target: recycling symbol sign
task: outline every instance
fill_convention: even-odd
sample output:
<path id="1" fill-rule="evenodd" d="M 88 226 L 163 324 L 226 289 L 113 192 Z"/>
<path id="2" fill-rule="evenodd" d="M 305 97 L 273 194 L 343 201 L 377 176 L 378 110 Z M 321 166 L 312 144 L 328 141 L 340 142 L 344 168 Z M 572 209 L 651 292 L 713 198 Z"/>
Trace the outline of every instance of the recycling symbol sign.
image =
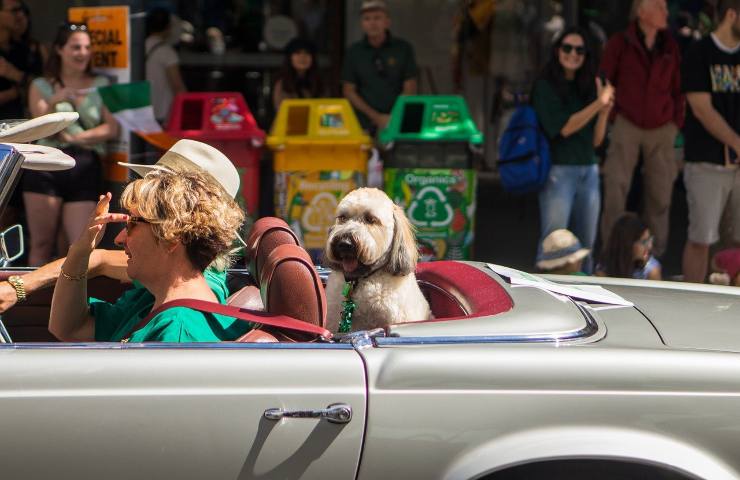
<path id="1" fill-rule="evenodd" d="M 426 186 L 418 191 L 408 209 L 408 215 L 412 223 L 418 227 L 445 227 L 453 220 L 453 210 L 441 189 L 435 186 Z"/>

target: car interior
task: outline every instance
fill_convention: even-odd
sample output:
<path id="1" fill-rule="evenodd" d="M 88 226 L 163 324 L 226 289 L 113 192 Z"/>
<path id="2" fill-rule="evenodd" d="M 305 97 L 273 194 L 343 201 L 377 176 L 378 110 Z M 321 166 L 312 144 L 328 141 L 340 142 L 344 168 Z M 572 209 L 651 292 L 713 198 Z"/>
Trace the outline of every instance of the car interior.
<path id="1" fill-rule="evenodd" d="M 311 259 L 287 224 L 281 218 L 265 217 L 256 222 L 247 240 L 248 269 L 231 269 L 227 276 L 229 291 L 234 292 L 228 299 L 228 305 L 277 317 L 285 316 L 322 328 L 326 325 L 327 306 L 324 290 L 325 277 L 320 276 Z M 475 266 L 468 263 L 449 261 L 419 263 L 416 274 L 418 283 L 430 304 L 434 318 L 426 322 L 447 321 L 493 315 L 510 310 L 514 306 L 507 292 L 498 282 Z M 53 286 L 30 294 L 27 301 L 17 304 L 2 315 L 2 321 L 13 342 L 58 342 L 47 329 Z M 331 335 L 321 338 L 315 334 L 270 326 L 263 324 L 235 341 L 240 342 L 293 342 L 326 341 Z M 104 277 L 98 277 L 88 280 L 88 295 L 108 301 L 114 301 L 129 285 Z M 28 269 L 15 269 L 11 268 L 0 269 L 0 280 L 6 280 L 10 275 L 27 273 Z"/>

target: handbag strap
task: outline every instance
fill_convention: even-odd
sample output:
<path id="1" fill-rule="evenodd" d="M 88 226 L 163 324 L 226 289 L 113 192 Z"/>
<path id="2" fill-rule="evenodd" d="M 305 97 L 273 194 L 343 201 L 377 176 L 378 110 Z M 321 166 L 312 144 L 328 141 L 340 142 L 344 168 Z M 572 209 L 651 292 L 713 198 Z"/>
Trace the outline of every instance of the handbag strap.
<path id="1" fill-rule="evenodd" d="M 328 339 L 332 339 L 332 333 L 322 327 L 284 315 L 279 315 L 236 307 L 203 300 L 191 299 L 177 299 L 163 304 L 153 310 L 134 327 L 124 339 L 130 338 L 133 333 L 148 324 L 152 318 L 168 308 L 183 307 L 203 312 L 213 313 L 253 323 L 315 335 Z"/>

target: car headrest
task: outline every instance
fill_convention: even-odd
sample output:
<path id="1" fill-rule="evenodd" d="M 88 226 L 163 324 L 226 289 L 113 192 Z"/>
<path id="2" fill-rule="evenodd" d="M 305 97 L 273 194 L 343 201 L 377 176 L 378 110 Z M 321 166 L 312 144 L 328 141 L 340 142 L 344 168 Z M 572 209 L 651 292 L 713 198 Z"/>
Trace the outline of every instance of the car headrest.
<path id="1" fill-rule="evenodd" d="M 260 287 L 263 303 L 267 312 L 285 315 L 323 327 L 326 325 L 327 304 L 323 285 L 320 279 L 308 253 L 301 247 L 297 245 L 284 244 L 276 247 L 269 255 L 260 274 Z"/>
<path id="2" fill-rule="evenodd" d="M 249 268 L 256 282 L 260 285 L 260 273 L 266 260 L 272 251 L 279 245 L 288 244 L 298 246 L 300 243 L 297 237 L 284 220 L 276 217 L 264 217 L 256 221 L 247 240 L 247 250 L 246 255 L 249 262 Z"/>
<path id="3" fill-rule="evenodd" d="M 246 309 L 262 311 L 264 308 L 261 298 L 261 294 L 259 289 L 253 285 L 249 285 L 242 288 L 229 296 L 227 300 L 227 304 L 233 306 Z"/>

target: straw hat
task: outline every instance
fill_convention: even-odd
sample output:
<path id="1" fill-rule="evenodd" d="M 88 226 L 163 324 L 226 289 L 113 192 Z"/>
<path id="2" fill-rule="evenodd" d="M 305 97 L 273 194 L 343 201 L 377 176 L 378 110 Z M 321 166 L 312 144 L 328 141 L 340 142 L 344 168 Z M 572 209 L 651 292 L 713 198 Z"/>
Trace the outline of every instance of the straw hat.
<path id="1" fill-rule="evenodd" d="M 579 240 L 573 233 L 566 229 L 558 229 L 546 236 L 542 244 L 542 251 L 538 256 L 536 266 L 542 270 L 550 270 L 561 267 L 569 263 L 575 262 L 584 259 L 590 252 L 588 248 L 583 248 Z"/>
<path id="2" fill-rule="evenodd" d="M 166 171 L 181 170 L 199 170 L 210 174 L 224 189 L 234 199 L 239 191 L 240 179 L 238 171 L 231 161 L 222 152 L 207 144 L 193 140 L 184 139 L 177 142 L 153 165 L 117 162 L 121 165 L 131 169 L 142 177 L 152 170 L 162 170 Z"/>

